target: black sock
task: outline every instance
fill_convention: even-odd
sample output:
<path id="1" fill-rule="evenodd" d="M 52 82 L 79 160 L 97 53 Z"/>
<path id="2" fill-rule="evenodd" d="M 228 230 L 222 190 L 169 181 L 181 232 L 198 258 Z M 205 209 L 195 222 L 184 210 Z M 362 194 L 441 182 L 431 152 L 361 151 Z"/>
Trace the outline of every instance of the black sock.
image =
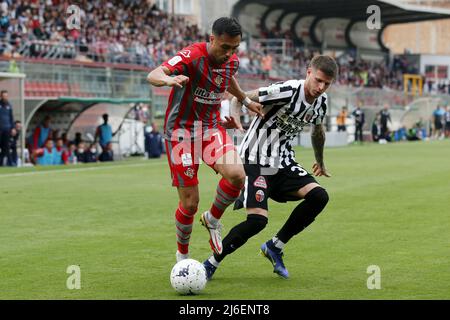
<path id="1" fill-rule="evenodd" d="M 222 242 L 223 251 L 221 255 L 214 254 L 214 257 L 218 263 L 223 260 L 226 255 L 230 254 L 247 242 L 247 240 L 258 233 L 263 230 L 266 225 L 268 221 L 267 217 L 259 214 L 248 214 L 247 219 L 241 223 L 233 227 L 227 235 Z"/>
<path id="2" fill-rule="evenodd" d="M 277 234 L 277 238 L 286 244 L 293 236 L 298 234 L 313 222 L 315 218 L 325 207 L 329 199 L 326 190 L 321 187 L 317 187 L 308 192 L 303 201 L 295 208 L 286 222 Z"/>

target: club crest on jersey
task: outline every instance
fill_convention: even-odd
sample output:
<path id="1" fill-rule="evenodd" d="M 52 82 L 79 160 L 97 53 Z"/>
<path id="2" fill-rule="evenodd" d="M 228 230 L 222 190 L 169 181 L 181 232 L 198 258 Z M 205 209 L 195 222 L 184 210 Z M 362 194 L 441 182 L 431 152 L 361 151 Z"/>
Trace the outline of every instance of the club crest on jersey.
<path id="1" fill-rule="evenodd" d="M 185 58 L 189 58 L 190 56 L 191 51 L 189 50 L 183 50 L 179 52 L 181 53 L 180 54 L 184 56 Z"/>
<path id="2" fill-rule="evenodd" d="M 254 185 L 256 187 L 267 189 L 267 184 L 265 178 L 262 176 L 260 176 L 255 180 Z"/>
<path id="3" fill-rule="evenodd" d="M 314 115 L 314 111 L 313 109 L 309 109 L 306 113 L 304 117 L 304 120 L 307 122 L 309 122 L 313 116 Z"/>
<path id="4" fill-rule="evenodd" d="M 223 81 L 223 77 L 222 77 L 219 75 L 217 75 L 214 80 L 214 82 L 215 82 L 217 86 L 220 86 L 221 85 Z"/>
<path id="5" fill-rule="evenodd" d="M 264 200 L 265 196 L 264 191 L 260 190 L 258 190 L 255 195 L 255 197 L 256 201 L 261 202 Z"/>
<path id="6" fill-rule="evenodd" d="M 192 179 L 193 178 L 195 174 L 195 170 L 191 168 L 189 168 L 183 173 L 187 176 Z"/>

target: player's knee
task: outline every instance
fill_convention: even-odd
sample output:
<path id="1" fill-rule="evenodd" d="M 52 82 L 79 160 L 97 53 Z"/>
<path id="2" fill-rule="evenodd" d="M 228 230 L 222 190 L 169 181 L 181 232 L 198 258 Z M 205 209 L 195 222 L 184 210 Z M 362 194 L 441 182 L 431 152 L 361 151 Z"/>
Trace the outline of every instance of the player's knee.
<path id="1" fill-rule="evenodd" d="M 185 200 L 182 205 L 185 210 L 191 215 L 194 215 L 197 211 L 198 210 L 199 198 L 196 198 L 195 197 L 186 199 Z"/>
<path id="2" fill-rule="evenodd" d="M 232 185 L 239 187 L 243 187 L 245 182 L 245 171 L 243 170 L 237 170 L 231 174 L 230 175 L 228 179 Z"/>
<path id="3" fill-rule="evenodd" d="M 327 192 L 324 188 L 320 187 L 317 187 L 313 189 L 304 197 L 309 201 L 310 201 L 315 208 L 315 209 L 319 211 L 319 212 L 323 210 L 329 201 L 329 196 Z"/>

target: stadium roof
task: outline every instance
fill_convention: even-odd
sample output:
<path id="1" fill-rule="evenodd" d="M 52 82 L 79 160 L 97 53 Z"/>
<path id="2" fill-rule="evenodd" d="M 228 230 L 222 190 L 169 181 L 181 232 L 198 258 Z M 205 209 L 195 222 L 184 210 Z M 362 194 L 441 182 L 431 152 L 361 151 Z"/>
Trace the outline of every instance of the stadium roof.
<path id="1" fill-rule="evenodd" d="M 413 5 L 404 3 L 394 0 L 279 0 L 275 1 L 271 0 L 240 0 L 234 8 L 233 14 L 236 15 L 242 7 L 250 3 L 257 3 L 265 5 L 272 9 L 282 9 L 286 12 L 296 12 L 302 15 L 314 15 L 324 18 L 328 17 L 345 18 L 355 21 L 365 21 L 368 17 L 367 8 L 372 5 L 378 5 L 381 10 L 381 18 L 383 25 L 431 20 L 439 19 L 450 18 L 450 10 L 446 9 Z"/>
<path id="2" fill-rule="evenodd" d="M 337 49 L 356 48 L 379 55 L 390 51 L 383 43 L 382 35 L 387 25 L 450 18 L 450 10 L 446 9 L 408 4 L 397 0 L 280 0 L 276 1 L 270 0 L 239 0 L 233 8 L 232 15 L 238 18 L 246 32 L 258 38 L 261 32 L 271 32 L 273 27 L 285 32 L 290 29 L 294 42 L 330 49 Z M 376 28 L 370 28 L 364 23 L 376 13 L 368 8 L 376 4 L 379 8 L 380 25 Z"/>

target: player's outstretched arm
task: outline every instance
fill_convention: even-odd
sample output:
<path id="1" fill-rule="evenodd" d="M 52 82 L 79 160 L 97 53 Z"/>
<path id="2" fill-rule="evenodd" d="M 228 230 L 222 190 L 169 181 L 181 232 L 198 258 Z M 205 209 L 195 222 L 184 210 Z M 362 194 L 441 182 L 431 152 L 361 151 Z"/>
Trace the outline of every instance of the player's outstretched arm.
<path id="1" fill-rule="evenodd" d="M 233 76 L 230 81 L 230 85 L 227 90 L 230 93 L 237 98 L 239 102 L 240 102 L 244 105 L 250 110 L 254 112 L 258 115 L 264 118 L 264 114 L 262 112 L 262 107 L 263 107 L 257 100 L 253 100 L 247 96 L 247 95 L 240 87 L 237 81 Z"/>
<path id="2" fill-rule="evenodd" d="M 332 177 L 327 171 L 324 164 L 323 155 L 325 140 L 325 132 L 323 128 L 322 124 L 318 125 L 313 125 L 311 133 L 311 140 L 314 151 L 316 162 L 313 166 L 313 172 L 315 176 L 321 176 Z"/>
<path id="3" fill-rule="evenodd" d="M 238 101 L 237 97 L 233 97 L 230 102 L 230 117 L 226 117 L 227 123 L 226 123 L 228 126 L 223 125 L 226 129 L 230 128 L 237 129 L 241 132 L 244 133 L 245 131 L 242 126 L 240 119 L 242 106 L 242 103 Z M 259 98 L 258 89 L 254 90 L 245 92 L 246 96 L 251 100 L 257 102 L 259 102 Z"/>
<path id="4" fill-rule="evenodd" d="M 147 81 L 152 85 L 159 87 L 163 86 L 176 87 L 182 88 L 189 80 L 189 78 L 183 75 L 179 75 L 172 77 L 170 76 L 171 72 L 168 68 L 163 66 L 159 66 L 149 73 L 147 77 Z"/>

